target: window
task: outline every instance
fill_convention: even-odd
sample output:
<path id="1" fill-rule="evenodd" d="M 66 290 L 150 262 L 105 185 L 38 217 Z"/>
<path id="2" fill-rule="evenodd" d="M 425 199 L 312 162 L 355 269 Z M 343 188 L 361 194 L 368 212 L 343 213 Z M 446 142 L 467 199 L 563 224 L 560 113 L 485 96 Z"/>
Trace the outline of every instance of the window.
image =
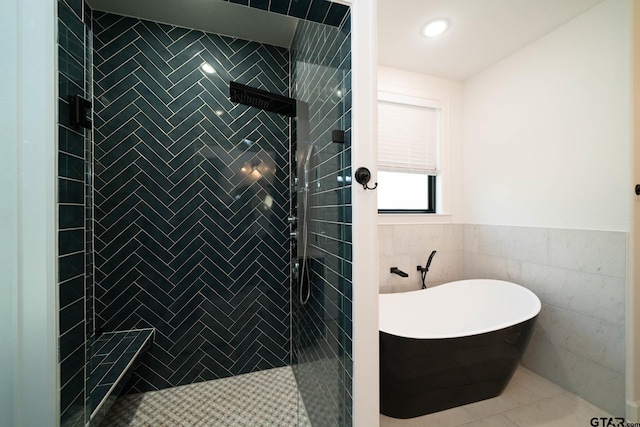
<path id="1" fill-rule="evenodd" d="M 437 154 L 439 135 L 439 119 L 441 106 L 439 101 L 385 93 L 379 93 L 378 134 L 379 145 L 378 196 L 378 209 L 380 213 L 435 213 L 437 162 Z"/>

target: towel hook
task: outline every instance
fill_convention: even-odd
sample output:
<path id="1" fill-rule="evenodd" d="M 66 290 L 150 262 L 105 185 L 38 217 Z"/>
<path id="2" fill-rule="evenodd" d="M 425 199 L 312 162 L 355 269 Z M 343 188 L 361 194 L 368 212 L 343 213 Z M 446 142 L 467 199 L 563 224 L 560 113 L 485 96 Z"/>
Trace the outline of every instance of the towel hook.
<path id="1" fill-rule="evenodd" d="M 356 182 L 362 185 L 365 190 L 375 190 L 378 185 L 377 181 L 373 187 L 369 187 L 367 184 L 371 179 L 371 173 L 368 168 L 364 167 L 359 167 L 355 172 L 355 176 Z"/>

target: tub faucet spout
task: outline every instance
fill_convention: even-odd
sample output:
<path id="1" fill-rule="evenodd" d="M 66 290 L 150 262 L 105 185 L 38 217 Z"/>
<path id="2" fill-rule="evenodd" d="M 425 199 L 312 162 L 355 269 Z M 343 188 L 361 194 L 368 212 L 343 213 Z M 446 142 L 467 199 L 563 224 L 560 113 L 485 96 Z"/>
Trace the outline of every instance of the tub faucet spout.
<path id="1" fill-rule="evenodd" d="M 398 275 L 405 278 L 408 277 L 408 274 L 400 270 L 396 267 L 392 267 L 390 270 L 390 272 Z"/>

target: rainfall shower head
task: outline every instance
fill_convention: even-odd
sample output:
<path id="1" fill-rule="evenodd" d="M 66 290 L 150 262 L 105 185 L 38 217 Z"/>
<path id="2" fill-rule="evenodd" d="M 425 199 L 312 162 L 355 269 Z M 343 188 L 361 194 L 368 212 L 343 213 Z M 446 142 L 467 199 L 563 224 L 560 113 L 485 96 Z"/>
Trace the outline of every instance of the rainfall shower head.
<path id="1" fill-rule="evenodd" d="M 291 117 L 296 117 L 296 100 L 292 98 L 287 97 L 251 87 L 234 82 L 230 82 L 230 101 L 264 110 L 273 112 Z"/>

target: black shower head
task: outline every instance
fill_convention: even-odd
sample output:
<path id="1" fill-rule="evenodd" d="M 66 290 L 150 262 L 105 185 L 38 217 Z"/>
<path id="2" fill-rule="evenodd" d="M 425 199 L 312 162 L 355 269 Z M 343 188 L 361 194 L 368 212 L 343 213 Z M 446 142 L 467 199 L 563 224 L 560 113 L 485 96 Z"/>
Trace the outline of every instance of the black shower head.
<path id="1" fill-rule="evenodd" d="M 254 88 L 234 82 L 230 82 L 230 101 L 264 110 L 273 112 L 291 117 L 296 117 L 296 103 L 295 99 L 272 93 L 262 90 Z"/>

